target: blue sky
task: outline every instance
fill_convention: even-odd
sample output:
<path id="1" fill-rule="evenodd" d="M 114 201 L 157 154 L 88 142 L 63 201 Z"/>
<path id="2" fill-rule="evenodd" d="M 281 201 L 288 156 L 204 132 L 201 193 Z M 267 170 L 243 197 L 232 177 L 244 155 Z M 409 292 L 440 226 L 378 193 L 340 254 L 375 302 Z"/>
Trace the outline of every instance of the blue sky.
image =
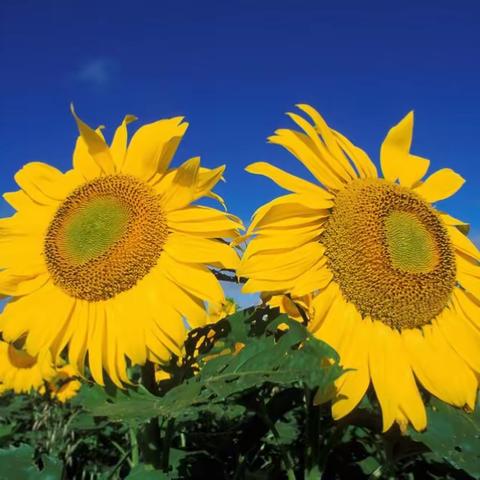
<path id="1" fill-rule="evenodd" d="M 25 163 L 32 160 L 46 161 L 67 170 L 77 132 L 68 107 L 73 100 L 80 115 L 92 125 L 105 124 L 107 137 L 126 112 L 136 114 L 142 123 L 183 113 L 191 123 L 175 162 L 200 154 L 207 167 L 227 163 L 226 184 L 219 187 L 231 211 L 247 222 L 253 210 L 281 192 L 267 180 L 247 174 L 243 168 L 253 161 L 269 161 L 301 175 L 302 168 L 277 146 L 266 144 L 266 139 L 275 129 L 292 125 L 284 113 L 300 102 L 310 103 L 320 110 L 330 124 L 366 150 L 377 163 L 380 144 L 387 130 L 412 108 L 416 113 L 413 152 L 431 159 L 433 168 L 454 167 L 468 182 L 454 198 L 441 203 L 440 207 L 472 224 L 472 237 L 480 242 L 480 165 L 478 142 L 480 135 L 480 83 L 479 40 L 480 1 L 334 2 L 297 0 L 97 2 L 2 0 L 0 8 L 1 101 L 0 118 L 1 192 L 14 189 L 13 174 Z M 5 215 L 9 209 L 1 203 L 0 214 Z"/>

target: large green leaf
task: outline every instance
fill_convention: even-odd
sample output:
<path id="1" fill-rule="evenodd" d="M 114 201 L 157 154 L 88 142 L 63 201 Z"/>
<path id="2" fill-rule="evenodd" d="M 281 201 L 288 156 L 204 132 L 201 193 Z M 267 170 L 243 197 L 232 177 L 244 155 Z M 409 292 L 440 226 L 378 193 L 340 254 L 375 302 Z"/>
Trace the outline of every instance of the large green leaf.
<path id="1" fill-rule="evenodd" d="M 447 460 L 454 468 L 462 469 L 475 478 L 480 478 L 480 400 L 478 401 L 475 412 L 470 414 L 444 403 L 437 399 L 432 398 L 427 408 L 428 418 L 428 429 L 422 433 L 416 432 L 411 432 L 411 436 L 414 440 L 424 443 L 432 452 L 432 456 L 440 460 Z"/>
<path id="2" fill-rule="evenodd" d="M 289 386 L 293 384 L 305 385 L 312 389 L 328 387 L 342 373 L 336 352 L 329 346 L 311 336 L 304 326 L 282 315 L 269 324 L 264 334 L 259 337 L 251 337 L 247 335 L 249 312 L 240 312 L 229 319 L 231 328 L 228 336 L 222 340 L 225 345 L 241 342 L 245 344 L 244 348 L 237 353 L 223 354 L 203 362 L 199 373 L 170 390 L 162 397 L 153 396 L 142 387 L 132 390 L 109 393 L 102 389 L 93 387 L 83 389 L 75 401 L 95 416 L 104 416 L 119 420 L 133 419 L 142 420 L 157 416 L 173 418 L 178 418 L 191 413 L 192 409 L 199 408 L 207 411 L 217 404 L 226 401 L 235 395 L 239 395 L 268 383 L 280 386 Z M 276 329 L 280 323 L 288 325 L 288 331 L 281 333 Z"/>
<path id="3" fill-rule="evenodd" d="M 61 461 L 52 457 L 42 456 L 43 467 L 41 472 L 33 462 L 34 451 L 32 447 L 27 445 L 23 445 L 17 448 L 3 449 L 0 450 L 0 480 L 60 480 L 62 477 L 62 472 L 63 466 Z"/>

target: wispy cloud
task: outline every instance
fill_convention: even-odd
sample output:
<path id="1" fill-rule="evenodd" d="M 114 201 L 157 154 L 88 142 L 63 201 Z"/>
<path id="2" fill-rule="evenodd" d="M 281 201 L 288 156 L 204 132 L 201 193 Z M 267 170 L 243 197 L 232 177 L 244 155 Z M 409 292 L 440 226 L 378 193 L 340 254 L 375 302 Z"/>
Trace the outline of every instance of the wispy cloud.
<path id="1" fill-rule="evenodd" d="M 75 77 L 78 80 L 96 87 L 102 87 L 110 83 L 117 69 L 117 64 L 113 59 L 107 58 L 97 58 L 88 61 L 81 66 L 76 73 Z"/>

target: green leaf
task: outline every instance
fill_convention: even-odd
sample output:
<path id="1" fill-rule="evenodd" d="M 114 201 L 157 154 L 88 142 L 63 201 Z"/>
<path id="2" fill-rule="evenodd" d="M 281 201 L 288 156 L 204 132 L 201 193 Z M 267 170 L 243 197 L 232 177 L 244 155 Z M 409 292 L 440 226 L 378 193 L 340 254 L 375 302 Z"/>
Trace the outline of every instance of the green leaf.
<path id="1" fill-rule="evenodd" d="M 475 478 L 480 478 L 480 399 L 478 400 L 475 412 L 470 414 L 432 397 L 427 409 L 428 419 L 428 429 L 422 433 L 411 431 L 411 437 L 415 440 L 423 443 L 431 450 L 434 457 L 445 460 L 457 469 L 462 469 Z"/>
<path id="2" fill-rule="evenodd" d="M 0 425 L 0 438 L 8 436 L 13 432 L 14 428 L 15 427 L 11 424 L 8 424 L 4 425 Z"/>
<path id="3" fill-rule="evenodd" d="M 45 467 L 40 471 L 34 463 L 33 459 L 34 455 L 34 451 L 32 447 L 27 445 L 23 445 L 17 448 L 3 449 L 0 450 L 0 480 L 59 480 L 62 476 L 63 466 L 61 460 L 46 456 L 42 456 L 42 461 Z"/>
<path id="4" fill-rule="evenodd" d="M 143 464 L 139 464 L 133 468 L 130 473 L 126 478 L 126 480 L 168 480 L 171 478 L 167 474 L 158 470 L 154 470 L 154 469 L 151 465 Z"/>
<path id="5" fill-rule="evenodd" d="M 334 350 L 326 344 L 316 339 L 300 324 L 282 315 L 269 324 L 265 334 L 259 337 L 248 337 L 247 332 L 247 314 L 242 312 L 229 318 L 231 327 L 229 335 L 221 340 L 229 346 L 240 341 L 246 345 L 237 353 L 220 355 L 202 363 L 202 367 L 196 376 L 173 388 L 162 397 L 155 397 L 142 387 L 127 391 L 117 390 L 112 394 L 98 387 L 84 388 L 76 398 L 75 403 L 84 407 L 94 416 L 104 416 L 119 420 L 134 419 L 142 421 L 158 416 L 174 418 L 191 415 L 193 409 L 202 409 L 207 412 L 216 404 L 228 401 L 232 397 L 260 387 L 266 383 L 280 386 L 305 385 L 312 389 L 329 387 L 343 372 L 338 363 L 338 356 Z M 284 334 L 275 330 L 280 323 L 288 325 L 289 329 Z"/>

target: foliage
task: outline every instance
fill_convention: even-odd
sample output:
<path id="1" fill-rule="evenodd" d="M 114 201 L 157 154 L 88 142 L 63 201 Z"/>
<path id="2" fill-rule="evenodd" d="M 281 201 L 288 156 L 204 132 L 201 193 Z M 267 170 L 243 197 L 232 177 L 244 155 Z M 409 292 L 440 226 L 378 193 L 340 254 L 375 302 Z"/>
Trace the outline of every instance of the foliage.
<path id="1" fill-rule="evenodd" d="M 344 478 L 453 479 L 480 478 L 480 420 L 478 409 L 472 414 L 453 408 L 433 398 L 424 397 L 428 406 L 429 426 L 426 432 L 402 434 L 394 428 L 382 435 L 380 411 L 372 393 L 368 394 L 360 406 L 346 418 L 336 422 L 332 420 L 328 404 L 314 406 L 312 401 L 317 388 L 328 389 L 343 372 L 337 355 L 328 345 L 312 337 L 301 323 L 292 320 L 274 310 L 251 308 L 237 313 L 213 325 L 192 331 L 186 344 L 186 358 L 173 360 L 166 368 L 172 377 L 148 388 L 138 384 L 121 391 L 110 385 L 105 388 L 87 384 L 70 404 L 64 405 L 40 395 L 18 396 L 7 394 L 0 398 L 0 479 L 170 479 L 210 478 L 255 479 L 340 479 Z M 132 370 L 132 379 L 145 375 L 146 369 L 141 372 Z"/>

